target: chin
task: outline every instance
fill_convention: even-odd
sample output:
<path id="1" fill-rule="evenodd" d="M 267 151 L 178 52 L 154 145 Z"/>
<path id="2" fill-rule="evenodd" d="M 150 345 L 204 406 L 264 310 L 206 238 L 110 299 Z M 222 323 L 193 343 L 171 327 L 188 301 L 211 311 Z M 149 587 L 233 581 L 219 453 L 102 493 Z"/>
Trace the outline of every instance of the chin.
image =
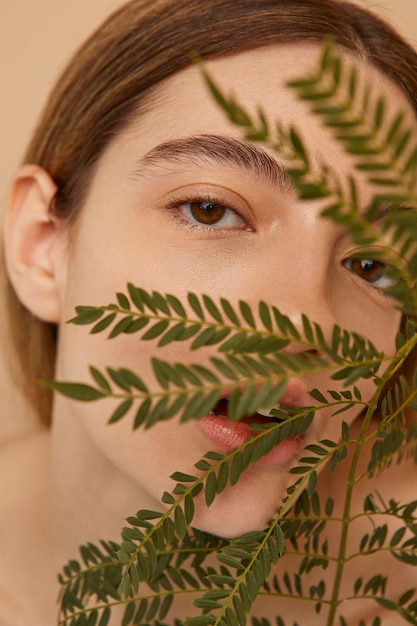
<path id="1" fill-rule="evenodd" d="M 193 520 L 193 527 L 197 529 L 225 539 L 233 539 L 251 531 L 264 530 L 267 526 L 272 517 L 255 520 L 246 520 L 237 515 L 232 518 L 225 518 L 214 520 Z"/>
<path id="2" fill-rule="evenodd" d="M 196 503 L 196 512 L 192 523 L 193 527 L 205 532 L 228 539 L 236 538 L 248 532 L 264 530 L 275 516 L 278 508 L 277 504 L 269 505 L 258 496 L 255 500 L 249 500 L 246 498 L 236 498 L 237 494 L 231 494 L 229 489 L 218 496 L 211 506 L 207 508 L 203 502 Z M 237 492 L 237 488 L 232 489 Z"/>

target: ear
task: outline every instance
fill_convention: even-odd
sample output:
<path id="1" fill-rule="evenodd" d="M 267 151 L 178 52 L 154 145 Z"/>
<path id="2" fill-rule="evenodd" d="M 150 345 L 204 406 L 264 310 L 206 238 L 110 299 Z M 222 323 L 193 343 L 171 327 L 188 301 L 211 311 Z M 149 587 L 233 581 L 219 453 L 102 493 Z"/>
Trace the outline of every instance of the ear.
<path id="1" fill-rule="evenodd" d="M 59 281 L 65 264 L 65 258 L 62 247 L 63 231 L 55 219 L 50 213 L 50 206 L 56 191 L 56 186 L 47 172 L 36 165 L 25 165 L 19 170 L 11 190 L 4 225 L 4 244 L 7 270 L 11 281 L 20 300 L 34 315 L 45 321 L 58 323 L 60 319 Z"/>

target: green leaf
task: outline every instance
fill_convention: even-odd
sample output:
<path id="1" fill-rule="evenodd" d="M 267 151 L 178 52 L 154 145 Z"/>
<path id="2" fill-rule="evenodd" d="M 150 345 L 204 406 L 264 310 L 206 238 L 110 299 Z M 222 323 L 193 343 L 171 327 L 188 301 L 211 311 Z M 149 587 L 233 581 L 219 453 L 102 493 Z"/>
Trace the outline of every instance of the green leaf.
<path id="1" fill-rule="evenodd" d="M 216 618 L 214 616 L 206 615 L 196 617 L 192 618 L 185 619 L 184 626 L 212 626 L 214 623 Z"/>
<path id="2" fill-rule="evenodd" d="M 136 429 L 140 427 L 146 421 L 150 411 L 152 402 L 150 398 L 146 398 L 139 406 L 135 416 L 133 428 Z"/>
<path id="3" fill-rule="evenodd" d="M 132 621 L 134 615 L 135 609 L 135 604 L 133 603 L 129 603 L 126 607 L 123 617 L 122 621 L 121 626 L 128 626 Z"/>
<path id="4" fill-rule="evenodd" d="M 180 541 L 184 538 L 187 532 L 187 523 L 186 518 L 182 509 L 180 506 L 176 506 L 174 514 L 175 528 L 177 536 Z"/>
<path id="5" fill-rule="evenodd" d="M 212 357 L 210 360 L 215 366 L 218 371 L 226 378 L 230 380 L 234 381 L 238 380 L 238 376 L 235 371 L 231 368 L 223 361 L 217 358 Z"/>
<path id="6" fill-rule="evenodd" d="M 165 396 L 160 399 L 152 408 L 148 416 L 147 421 L 146 427 L 148 428 L 152 426 L 161 420 L 165 419 L 169 398 Z"/>
<path id="7" fill-rule="evenodd" d="M 343 421 L 342 424 L 342 437 L 343 441 L 348 442 L 349 440 L 349 428 L 347 423 Z"/>
<path id="8" fill-rule="evenodd" d="M 158 347 L 163 347 L 169 344 L 178 340 L 182 340 L 184 336 L 185 325 L 184 322 L 179 322 L 181 323 L 176 324 L 169 329 L 168 332 L 163 335 L 158 343 Z"/>
<path id="9" fill-rule="evenodd" d="M 210 506 L 213 502 L 216 496 L 217 488 L 217 480 L 216 476 L 212 471 L 207 477 L 205 488 L 205 501 L 207 506 Z"/>
<path id="10" fill-rule="evenodd" d="M 129 387 L 133 387 L 138 390 L 147 393 L 148 389 L 144 382 L 135 373 L 128 369 L 120 368 L 119 372 L 125 382 Z"/>
<path id="11" fill-rule="evenodd" d="M 198 479 L 195 476 L 181 472 L 176 471 L 169 477 L 173 480 L 179 482 L 193 482 Z"/>
<path id="12" fill-rule="evenodd" d="M 112 323 L 115 319 L 117 315 L 116 313 L 112 313 L 102 319 L 101 321 L 94 325 L 92 329 L 90 331 L 91 334 L 96 334 L 102 332 L 108 328 Z"/>
<path id="13" fill-rule="evenodd" d="M 181 416 L 181 422 L 187 421 L 190 419 L 195 419 L 199 417 L 203 417 L 205 413 L 206 399 L 203 392 L 199 392 L 192 396 L 189 400 L 183 413 Z M 203 406 L 203 411 L 201 410 Z"/>
<path id="14" fill-rule="evenodd" d="M 107 372 L 113 382 L 119 387 L 123 390 L 130 392 L 130 386 L 129 382 L 126 378 L 125 374 L 126 370 L 122 369 L 116 370 L 112 368 L 107 368 Z"/>
<path id="15" fill-rule="evenodd" d="M 139 291 L 132 283 L 128 283 L 128 285 L 127 285 L 130 298 L 135 306 L 140 312 L 144 312 L 144 303 Z"/>
<path id="16" fill-rule="evenodd" d="M 125 295 L 125 294 L 119 292 L 116 295 L 118 302 L 121 308 L 126 310 L 130 310 L 131 307 L 128 299 Z"/>
<path id="17" fill-rule="evenodd" d="M 150 320 L 148 317 L 144 316 L 133 320 L 124 330 L 124 334 L 133 334 L 138 332 L 144 328 L 149 322 Z"/>
<path id="18" fill-rule="evenodd" d="M 193 341 L 190 347 L 191 350 L 196 350 L 204 346 L 211 345 L 212 340 L 216 337 L 216 330 L 214 327 L 210 327 L 203 330 Z"/>
<path id="19" fill-rule="evenodd" d="M 165 597 L 162 602 L 159 610 L 159 614 L 158 616 L 159 620 L 163 620 L 168 614 L 171 608 L 174 599 L 174 595 L 171 594 L 166 596 Z"/>
<path id="20" fill-rule="evenodd" d="M 412 588 L 413 589 L 410 589 L 401 595 L 398 601 L 398 604 L 402 606 L 403 605 L 409 602 L 416 592 L 416 590 Z"/>
<path id="21" fill-rule="evenodd" d="M 134 621 L 135 625 L 139 625 L 143 623 L 143 620 L 147 611 L 149 602 L 146 598 L 140 601 L 138 609 L 135 615 Z"/>
<path id="22" fill-rule="evenodd" d="M 127 553 L 121 550 L 118 550 L 116 554 L 117 557 L 121 563 L 125 564 L 129 563 L 130 559 L 130 555 Z"/>
<path id="23" fill-rule="evenodd" d="M 233 457 L 230 470 L 229 479 L 230 485 L 235 485 L 238 481 L 243 470 L 242 465 L 242 456 L 238 453 Z"/>
<path id="24" fill-rule="evenodd" d="M 98 609 L 93 609 L 90 614 L 87 621 L 86 622 L 86 626 L 96 626 L 98 619 L 99 614 L 97 610 Z"/>
<path id="25" fill-rule="evenodd" d="M 239 325 L 239 319 L 235 311 L 229 301 L 223 298 L 221 298 L 220 302 L 223 310 L 226 316 L 231 322 L 231 323 L 235 325 Z"/>
<path id="26" fill-rule="evenodd" d="M 190 305 L 192 309 L 199 319 L 204 320 L 205 319 L 202 307 L 199 300 L 195 294 L 190 293 L 187 298 Z"/>
<path id="27" fill-rule="evenodd" d="M 151 602 L 146 615 L 146 619 L 148 622 L 152 621 L 155 617 L 159 609 L 160 603 L 160 598 L 156 595 Z"/>
<path id="28" fill-rule="evenodd" d="M 142 335 L 141 340 L 148 341 L 153 340 L 157 338 L 163 334 L 169 325 L 169 320 L 161 320 L 152 326 Z"/>
<path id="29" fill-rule="evenodd" d="M 265 302 L 261 301 L 259 305 L 259 314 L 262 322 L 265 328 L 270 332 L 273 330 L 271 312 L 270 314 L 270 309 L 268 306 Z"/>
<path id="30" fill-rule="evenodd" d="M 113 412 L 111 416 L 108 421 L 109 424 L 112 424 L 118 421 L 123 418 L 130 409 L 131 408 L 133 403 L 133 399 L 130 398 L 121 403 Z"/>
<path id="31" fill-rule="evenodd" d="M 111 610 L 109 606 L 105 607 L 102 613 L 98 626 L 108 626 L 108 625 L 110 621 L 111 614 Z"/>
<path id="32" fill-rule="evenodd" d="M 186 520 L 187 525 L 188 527 L 191 523 L 193 519 L 194 515 L 194 509 L 195 511 L 193 498 L 189 495 L 188 494 L 185 498 L 184 503 L 184 513 Z"/>
<path id="33" fill-rule="evenodd" d="M 307 317 L 303 314 L 302 315 L 302 321 L 304 333 L 306 339 L 309 343 L 314 344 L 314 336 L 311 324 Z"/>
<path id="34" fill-rule="evenodd" d="M 166 297 L 168 303 L 177 315 L 182 318 L 186 318 L 186 312 L 181 302 L 176 296 L 168 294 Z"/>
<path id="35" fill-rule="evenodd" d="M 89 369 L 91 375 L 94 379 L 97 384 L 106 392 L 110 393 L 111 392 L 111 388 L 107 380 L 99 370 L 92 366 L 91 365 Z"/>
<path id="36" fill-rule="evenodd" d="M 309 475 L 307 490 L 309 497 L 311 497 L 315 491 L 317 483 L 317 473 L 318 472 L 314 471 Z"/>
<path id="37" fill-rule="evenodd" d="M 305 449 L 310 451 L 314 454 L 320 456 L 325 456 L 329 453 L 328 452 L 325 448 L 316 444 L 308 444 Z"/>
<path id="38" fill-rule="evenodd" d="M 109 335 L 109 338 L 112 339 L 125 332 L 133 321 L 133 317 L 131 316 L 126 316 L 121 319 L 113 328 Z"/>
<path id="39" fill-rule="evenodd" d="M 309 392 L 309 393 L 312 398 L 323 404 L 328 404 L 328 401 L 322 393 L 317 389 L 314 389 Z"/>
<path id="40" fill-rule="evenodd" d="M 223 319 L 219 309 L 215 303 L 214 303 L 213 299 L 206 295 L 203 295 L 202 299 L 203 299 L 204 306 L 205 306 L 208 312 L 217 322 L 222 323 L 223 323 Z"/>
<path id="41" fill-rule="evenodd" d="M 395 547 L 400 543 L 404 536 L 406 531 L 406 530 L 405 526 L 401 528 L 397 529 L 393 535 L 390 542 L 390 546 L 391 548 Z"/>
<path id="42" fill-rule="evenodd" d="M 255 329 L 256 327 L 255 323 L 251 309 L 247 303 L 243 301 L 239 301 L 239 307 L 241 314 L 243 318 L 250 327 Z"/>
<path id="43" fill-rule="evenodd" d="M 417 146 L 411 153 L 403 167 L 402 172 L 405 174 L 414 171 L 417 167 Z"/>
<path id="44" fill-rule="evenodd" d="M 403 153 L 409 143 L 410 140 L 412 136 L 412 134 L 411 130 L 407 129 L 402 135 L 400 138 L 394 151 L 394 158 L 398 160 Z"/>
<path id="45" fill-rule="evenodd" d="M 160 310 L 162 313 L 168 316 L 171 314 L 170 309 L 168 305 L 167 300 L 162 294 L 156 291 L 152 291 L 152 301 L 156 309 Z"/>
<path id="46" fill-rule="evenodd" d="M 106 397 L 107 393 L 106 393 L 88 385 L 80 383 L 71 383 L 56 381 L 50 381 L 40 380 L 39 382 L 41 385 L 68 397 L 85 402 L 98 400 Z"/>
<path id="47" fill-rule="evenodd" d="M 380 128 L 384 119 L 385 113 L 385 102 L 384 98 L 380 97 L 379 97 L 376 105 L 374 117 L 374 125 L 376 129 Z"/>
<path id="48" fill-rule="evenodd" d="M 300 135 L 296 129 L 292 125 L 289 130 L 289 138 L 296 152 L 297 153 L 305 159 L 306 157 L 306 150 L 304 146 L 303 140 L 302 140 Z"/>
<path id="49" fill-rule="evenodd" d="M 385 609 L 391 610 L 394 611 L 398 608 L 397 607 L 396 603 L 392 601 L 382 597 L 376 597 L 375 599 L 377 603 Z"/>
<path id="50" fill-rule="evenodd" d="M 100 319 L 104 314 L 104 310 L 96 307 L 84 306 L 76 306 L 75 309 L 77 316 L 71 319 L 70 319 L 68 323 L 72 323 L 78 325 L 88 325 L 93 323 Z"/>

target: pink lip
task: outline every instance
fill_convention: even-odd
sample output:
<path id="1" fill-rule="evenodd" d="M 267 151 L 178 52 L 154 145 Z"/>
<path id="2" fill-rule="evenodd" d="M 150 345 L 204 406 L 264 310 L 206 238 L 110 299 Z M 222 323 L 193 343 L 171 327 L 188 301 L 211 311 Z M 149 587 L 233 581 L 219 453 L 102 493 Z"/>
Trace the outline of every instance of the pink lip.
<path id="1" fill-rule="evenodd" d="M 255 434 L 248 424 L 242 421 L 238 422 L 233 422 L 225 416 L 219 415 L 206 415 L 203 419 L 198 421 L 197 424 L 202 433 L 216 446 L 216 450 L 224 453 L 228 453 L 234 448 L 241 446 L 247 441 L 247 439 Z M 304 435 L 298 438 L 293 436 L 275 446 L 272 450 L 258 461 L 259 464 L 274 465 L 284 465 L 289 463 L 296 457 L 303 445 Z M 290 381 L 287 386 L 280 400 L 281 405 L 293 408 L 299 408 L 311 405 L 311 399 L 304 387 L 297 381 Z"/>

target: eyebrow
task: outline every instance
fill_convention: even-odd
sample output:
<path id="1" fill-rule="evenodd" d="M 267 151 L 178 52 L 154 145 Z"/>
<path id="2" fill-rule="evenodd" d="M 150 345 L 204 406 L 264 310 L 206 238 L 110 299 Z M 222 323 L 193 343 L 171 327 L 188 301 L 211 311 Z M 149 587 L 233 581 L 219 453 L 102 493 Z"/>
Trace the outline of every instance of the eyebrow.
<path id="1" fill-rule="evenodd" d="M 261 147 L 229 137 L 216 135 L 204 134 L 169 141 L 158 145 L 152 149 L 141 158 L 139 163 L 132 173 L 133 176 L 145 176 L 149 172 L 168 165 L 198 166 L 218 164 L 239 169 L 272 186 L 284 193 L 294 193 L 294 188 L 282 165 Z"/>
<path id="2" fill-rule="evenodd" d="M 413 206 L 402 202 L 394 203 L 396 202 L 391 203 L 383 201 L 375 207 L 371 205 L 366 207 L 363 215 L 372 222 L 375 223 L 384 220 L 393 209 L 396 209 L 403 212 L 412 211 L 416 212 L 416 208 Z M 369 216 L 370 212 L 372 216 L 370 220 Z"/>
<path id="3" fill-rule="evenodd" d="M 227 136 L 208 134 L 201 134 L 168 141 L 157 145 L 144 155 L 131 173 L 131 177 L 145 176 L 151 174 L 159 169 L 167 169 L 169 165 L 200 167 L 206 165 L 218 164 L 236 168 L 251 175 L 262 182 L 269 184 L 282 193 L 291 194 L 297 193 L 293 184 L 283 165 L 260 146 Z M 372 222 L 377 222 L 383 219 L 392 208 L 392 204 L 383 202 L 376 210 L 372 217 Z M 401 204 L 398 208 L 405 210 L 414 210 L 416 208 Z M 369 209 L 367 205 L 362 212 L 365 216 Z"/>

